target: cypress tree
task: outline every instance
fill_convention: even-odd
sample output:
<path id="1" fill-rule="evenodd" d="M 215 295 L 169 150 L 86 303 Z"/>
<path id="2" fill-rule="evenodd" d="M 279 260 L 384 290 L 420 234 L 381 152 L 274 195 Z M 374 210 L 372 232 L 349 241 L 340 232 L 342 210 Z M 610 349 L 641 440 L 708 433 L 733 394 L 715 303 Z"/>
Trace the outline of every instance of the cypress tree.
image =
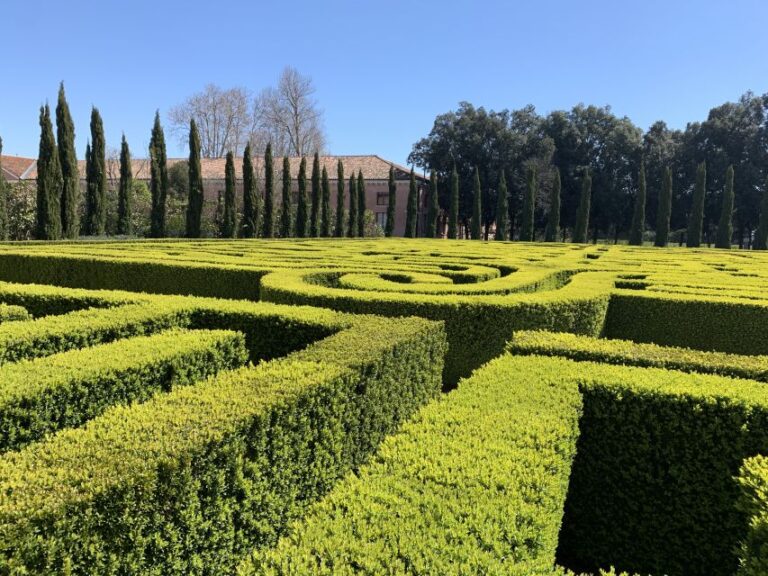
<path id="1" fill-rule="evenodd" d="M 321 181 L 322 197 L 320 219 L 320 237 L 331 237 L 331 231 L 330 196 L 330 187 L 328 174 L 325 165 L 322 169 Z"/>
<path id="2" fill-rule="evenodd" d="M 686 241 L 687 247 L 696 248 L 700 247 L 702 238 L 705 200 L 706 190 L 706 162 L 702 162 L 697 166 L 696 181 L 692 202 L 691 212 L 688 225 Z"/>
<path id="3" fill-rule="evenodd" d="M 438 226 L 439 204 L 437 181 L 437 176 L 434 170 L 430 173 L 429 204 L 427 216 L 427 223 L 426 236 L 429 238 L 436 238 L 438 235 Z"/>
<path id="4" fill-rule="evenodd" d="M 72 239 L 77 237 L 79 233 L 78 210 L 78 205 L 80 193 L 80 178 L 75 147 L 75 133 L 74 126 L 65 94 L 63 82 L 59 86 L 58 100 L 56 110 L 56 117 L 58 149 L 63 182 L 61 198 L 61 220 L 63 237 Z"/>
<path id="5" fill-rule="evenodd" d="M 502 168 L 500 175 L 497 193 L 498 193 L 498 200 L 496 210 L 496 223 L 495 240 L 504 241 L 509 239 L 508 230 L 508 193 L 505 175 L 505 172 Z"/>
<path id="6" fill-rule="evenodd" d="M 271 143 L 268 143 L 265 151 L 264 160 L 265 187 L 264 192 L 263 227 L 263 235 L 266 239 L 274 237 L 274 168 Z"/>
<path id="7" fill-rule="evenodd" d="M 573 240 L 574 243 L 586 243 L 589 224 L 589 219 L 591 204 L 591 192 L 592 180 L 588 169 L 585 169 L 582 181 L 582 186 L 579 205 L 578 207 L 576 224 L 575 226 Z"/>
<path id="8" fill-rule="evenodd" d="M 2 138 L 0 138 L 0 240 L 8 240 L 9 236 L 9 228 L 7 204 L 7 188 L 4 176 L 2 170 Z"/>
<path id="9" fill-rule="evenodd" d="M 336 224 L 334 234 L 335 237 L 343 237 L 345 233 L 345 220 L 344 216 L 345 210 L 345 187 L 344 168 L 341 159 L 339 159 L 337 165 L 337 195 L 336 218 Z"/>
<path id="10" fill-rule="evenodd" d="M 659 196 L 659 204 L 657 214 L 657 220 L 655 246 L 659 247 L 663 247 L 667 246 L 669 237 L 671 213 L 672 193 L 672 178 L 671 167 L 666 167 L 661 192 Z"/>
<path id="11" fill-rule="evenodd" d="M 221 237 L 228 238 L 235 238 L 237 230 L 236 180 L 234 157 L 233 153 L 229 151 L 226 156 L 225 167 L 225 182 L 224 205 L 221 232 Z"/>
<path id="12" fill-rule="evenodd" d="M 417 234 L 417 221 L 418 197 L 418 193 L 415 178 L 415 173 L 412 167 L 410 175 L 409 192 L 407 201 L 406 212 L 405 237 L 411 238 L 415 238 Z"/>
<path id="13" fill-rule="evenodd" d="M 475 166 L 474 176 L 473 197 L 473 210 L 471 226 L 471 238 L 474 240 L 480 240 L 482 237 L 482 225 L 481 221 L 482 215 L 482 190 L 481 186 L 478 166 Z"/>
<path id="14" fill-rule="evenodd" d="M 644 162 L 641 162 L 638 178 L 638 189 L 634 204 L 633 213 L 629 238 L 629 245 L 642 246 L 645 227 L 645 213 L 647 192 L 646 185 L 646 178 Z"/>
<path id="15" fill-rule="evenodd" d="M 62 184 L 62 176 L 58 153 L 52 126 L 49 107 L 47 103 L 40 111 L 40 121 L 41 133 L 38 160 L 37 189 L 36 230 L 37 240 L 58 240 L 61 236 L 61 217 L 60 200 Z"/>
<path id="16" fill-rule="evenodd" d="M 358 170 L 357 186 L 358 198 L 358 237 L 365 237 L 365 223 L 366 201 L 365 181 L 363 177 L 362 170 Z"/>
<path id="17" fill-rule="evenodd" d="M 459 180 L 455 162 L 454 162 L 450 180 L 450 196 L 449 209 L 448 232 L 448 239 L 457 239 L 458 235 L 459 192 Z"/>
<path id="18" fill-rule="evenodd" d="M 554 171 L 547 225 L 545 236 L 545 242 L 557 242 L 560 232 L 561 191 L 561 179 L 559 169 L 555 167 Z"/>
<path id="19" fill-rule="evenodd" d="M 732 219 L 734 204 L 734 170 L 732 165 L 729 165 L 727 169 L 724 193 L 722 202 L 721 213 L 717 231 L 716 243 L 715 248 L 730 249 L 733 232 L 733 226 Z"/>
<path id="20" fill-rule="evenodd" d="M 195 120 L 191 119 L 190 123 L 189 140 L 188 182 L 188 201 L 186 217 L 186 236 L 189 238 L 199 238 L 202 234 L 201 226 L 203 205 L 203 187 L 201 161 L 201 147 L 199 133 Z"/>
<path id="21" fill-rule="evenodd" d="M 310 236 L 315 237 L 319 236 L 320 231 L 319 218 L 321 210 L 321 177 L 320 170 L 319 153 L 315 152 L 313 163 L 311 178 L 311 201 L 310 224 Z"/>
<path id="22" fill-rule="evenodd" d="M 521 219 L 521 224 L 520 241 L 531 241 L 535 240 L 534 219 L 537 174 L 535 166 L 529 166 L 527 170 L 527 182 L 526 191 L 523 200 Z"/>
<path id="23" fill-rule="evenodd" d="M 758 250 L 768 250 L 768 176 L 767 178 L 763 190 L 761 199 L 759 221 L 754 248 Z"/>
<path id="24" fill-rule="evenodd" d="M 120 178 L 118 194 L 118 210 L 117 233 L 123 235 L 129 235 L 133 234 L 132 219 L 132 203 L 131 199 L 132 189 L 132 171 L 130 150 L 124 134 L 123 134 L 121 143 L 120 162 Z"/>
<path id="25" fill-rule="evenodd" d="M 167 156 L 164 132 L 160 122 L 159 110 L 155 116 L 149 148 L 150 156 L 150 187 L 152 199 L 150 235 L 155 238 L 166 237 L 166 205 L 168 186 Z"/>
<path id="26" fill-rule="evenodd" d="M 387 218 L 385 226 L 385 237 L 392 237 L 394 233 L 395 225 L 396 195 L 396 186 L 394 166 L 390 164 L 388 179 L 388 195 Z"/>
<path id="27" fill-rule="evenodd" d="M 285 238 L 291 237 L 292 233 L 292 211 L 290 161 L 288 157 L 284 155 L 283 159 L 282 182 L 282 201 L 280 217 L 280 237 Z"/>
<path id="28" fill-rule="evenodd" d="M 358 209 L 357 205 L 358 203 L 357 180 L 353 172 L 349 179 L 349 194 L 350 198 L 349 203 L 349 215 L 347 235 L 349 237 L 354 237 L 357 235 L 358 227 L 357 218 L 358 220 Z"/>
<path id="29" fill-rule="evenodd" d="M 88 187 L 86 209 L 86 234 L 100 236 L 106 234 L 106 146 L 102 120 L 98 109 L 93 106 L 91 116 L 91 145 L 90 172 L 87 176 Z"/>
<path id="30" fill-rule="evenodd" d="M 259 199 L 257 195 L 255 173 L 252 158 L 251 145 L 249 141 L 245 147 L 243 159 L 243 217 L 240 228 L 240 236 L 246 238 L 253 238 L 257 237 L 259 230 Z"/>
<path id="31" fill-rule="evenodd" d="M 308 232 L 308 222 L 307 189 L 306 166 L 306 158 L 302 157 L 299 170 L 298 179 L 298 196 L 296 216 L 296 220 L 295 235 L 300 238 L 306 237 Z"/>

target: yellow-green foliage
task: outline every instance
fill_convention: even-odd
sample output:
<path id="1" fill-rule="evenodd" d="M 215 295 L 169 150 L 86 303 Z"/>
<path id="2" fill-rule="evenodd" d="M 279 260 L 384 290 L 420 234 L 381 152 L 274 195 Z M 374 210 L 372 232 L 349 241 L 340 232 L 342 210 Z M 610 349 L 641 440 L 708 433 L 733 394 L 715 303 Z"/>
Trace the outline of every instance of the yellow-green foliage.
<path id="1" fill-rule="evenodd" d="M 531 370 L 519 371 L 511 356 L 494 360 L 460 383 L 457 389 L 424 408 L 396 434 L 385 441 L 372 462 L 344 480 L 300 522 L 296 524 L 275 549 L 258 552 L 240 566 L 239 574 L 323 575 L 368 574 L 456 574 L 519 575 L 552 574 L 570 467 L 575 451 L 581 400 L 576 383 L 564 383 L 557 365 L 543 361 L 532 365 Z"/>
<path id="2" fill-rule="evenodd" d="M 234 368 L 245 363 L 247 356 L 244 339 L 239 333 L 223 331 L 183 331 L 174 330 L 155 335 L 135 338 L 63 353 L 39 359 L 0 366 L 0 452 L 18 448 L 62 428 L 75 427 L 100 414 L 112 405 L 146 400 L 157 392 L 170 390 L 176 386 L 188 385 L 219 371 Z"/>
<path id="3" fill-rule="evenodd" d="M 0 304 L 0 323 L 21 320 L 27 320 L 31 318 L 27 310 L 21 306 L 5 304 Z"/>
<path id="4" fill-rule="evenodd" d="M 742 543 L 738 576 L 762 576 L 768 573 L 768 456 L 757 456 L 745 461 L 738 478 L 742 493 L 741 508 L 748 516 L 748 532 Z"/>

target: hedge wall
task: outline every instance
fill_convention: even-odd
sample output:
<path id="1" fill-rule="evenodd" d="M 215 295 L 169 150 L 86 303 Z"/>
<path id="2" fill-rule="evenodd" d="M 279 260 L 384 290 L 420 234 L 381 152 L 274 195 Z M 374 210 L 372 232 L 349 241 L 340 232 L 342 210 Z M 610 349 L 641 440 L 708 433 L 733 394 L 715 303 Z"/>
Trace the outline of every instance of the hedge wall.
<path id="1" fill-rule="evenodd" d="M 740 563 L 738 576 L 763 576 L 768 573 L 768 456 L 756 456 L 746 461 L 742 467 L 739 477 L 739 482 L 742 492 L 740 508 L 748 516 L 749 522 L 747 535 L 744 539 L 740 552 Z"/>
<path id="2" fill-rule="evenodd" d="M 31 318 L 30 314 L 28 312 L 24 307 L 16 305 L 12 305 L 0 303 L 0 323 L 22 320 L 27 320 Z"/>

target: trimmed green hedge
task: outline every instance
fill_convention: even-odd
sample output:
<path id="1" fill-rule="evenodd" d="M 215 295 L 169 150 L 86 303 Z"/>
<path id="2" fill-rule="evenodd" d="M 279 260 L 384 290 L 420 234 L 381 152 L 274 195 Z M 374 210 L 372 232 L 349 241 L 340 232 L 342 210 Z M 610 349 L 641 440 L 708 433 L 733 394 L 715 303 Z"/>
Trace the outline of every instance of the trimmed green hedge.
<path id="1" fill-rule="evenodd" d="M 768 574 L 768 459 L 765 455 L 755 457 L 747 460 L 742 467 L 738 480 L 742 491 L 741 510 L 748 515 L 749 521 L 748 533 L 742 544 L 740 555 L 740 563 L 738 576 L 763 576 Z"/>
<path id="2" fill-rule="evenodd" d="M 768 381 L 768 356 L 748 356 L 715 352 L 709 352 L 622 340 L 594 338 L 566 333 L 557 333 L 542 331 L 517 331 L 506 348 L 513 354 L 530 355 L 561 356 L 576 360 L 648 367 L 654 367 L 692 372 L 705 373 L 764 381 Z"/>
<path id="3" fill-rule="evenodd" d="M 364 317 L 348 320 L 349 328 L 289 357 L 223 374 L 193 386 L 178 388 L 138 405 L 112 408 L 83 428 L 65 431 L 0 459 L 0 573 L 129 574 L 219 574 L 231 572 L 246 550 L 275 542 L 287 523 L 296 519 L 311 502 L 329 490 L 335 481 L 364 460 L 382 438 L 439 391 L 445 342 L 442 325 L 419 319 L 388 319 Z"/>
<path id="4" fill-rule="evenodd" d="M 31 318 L 29 312 L 22 306 L 0 303 L 0 323 L 22 320 L 27 320 Z"/>
<path id="5" fill-rule="evenodd" d="M 576 384 L 565 385 L 548 360 L 527 363 L 524 371 L 517 370 L 520 362 L 508 356 L 497 359 L 475 372 L 472 377 L 459 383 L 458 389 L 423 408 L 401 431 L 386 440 L 372 462 L 340 483 L 272 550 L 257 552 L 240 566 L 239 574 L 323 575 L 372 574 L 495 574 L 516 575 L 553 574 L 555 555 L 571 463 L 574 456 L 581 400 Z"/>
<path id="6" fill-rule="evenodd" d="M 40 317 L 50 315 L 58 315 L 88 308 L 107 308 L 144 302 L 151 298 L 144 295 L 125 292 L 84 290 L 33 284 L 16 284 L 4 282 L 0 282 L 0 302 L 10 305 L 22 306 L 35 317 Z"/>
<path id="7" fill-rule="evenodd" d="M 188 385 L 217 372 L 234 368 L 246 363 L 247 355 L 243 335 L 227 331 L 183 331 L 173 330 L 156 335 L 134 338 L 84 349 L 70 351 L 45 358 L 6 365 L 0 368 L 0 451 L 19 448 L 57 430 L 78 426 L 102 413 L 112 405 L 144 401 L 160 391 L 167 391 L 176 386 Z"/>

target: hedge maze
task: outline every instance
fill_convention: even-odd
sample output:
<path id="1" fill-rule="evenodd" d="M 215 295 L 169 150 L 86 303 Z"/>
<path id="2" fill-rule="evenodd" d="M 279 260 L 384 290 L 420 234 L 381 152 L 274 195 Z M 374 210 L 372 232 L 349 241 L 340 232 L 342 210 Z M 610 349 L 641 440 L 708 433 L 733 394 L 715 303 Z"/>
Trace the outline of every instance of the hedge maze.
<path id="1" fill-rule="evenodd" d="M 768 573 L 768 255 L 750 252 L 388 239 L 382 240 L 80 242 L 0 244 L 0 574 L 506 574 L 517 575 L 614 574 L 756 576 Z"/>

